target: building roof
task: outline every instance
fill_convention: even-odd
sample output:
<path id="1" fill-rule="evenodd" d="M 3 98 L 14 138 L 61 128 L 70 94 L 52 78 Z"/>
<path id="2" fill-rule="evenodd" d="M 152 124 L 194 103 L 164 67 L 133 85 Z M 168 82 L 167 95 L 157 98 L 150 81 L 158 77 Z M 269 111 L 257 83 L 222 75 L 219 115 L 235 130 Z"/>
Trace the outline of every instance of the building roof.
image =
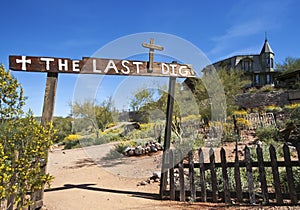
<path id="1" fill-rule="evenodd" d="M 295 75 L 300 75 L 300 70 L 295 70 L 287 73 L 283 73 L 276 78 L 279 80 L 283 80 L 287 79 L 294 78 L 297 76 Z"/>
<path id="2" fill-rule="evenodd" d="M 267 39 L 266 38 L 262 49 L 260 54 L 265 53 L 270 53 L 274 54 L 274 53 L 269 44 Z"/>

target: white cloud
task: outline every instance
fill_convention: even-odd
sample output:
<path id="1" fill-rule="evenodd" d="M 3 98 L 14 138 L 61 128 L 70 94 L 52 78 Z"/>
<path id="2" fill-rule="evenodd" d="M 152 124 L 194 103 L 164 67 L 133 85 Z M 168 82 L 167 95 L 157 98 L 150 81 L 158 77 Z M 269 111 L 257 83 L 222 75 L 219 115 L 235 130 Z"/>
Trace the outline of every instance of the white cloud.
<path id="1" fill-rule="evenodd" d="M 259 33 L 260 32 L 266 29 L 265 28 L 265 27 L 261 20 L 250 20 L 249 22 L 245 22 L 241 23 L 238 25 L 231 26 L 226 32 L 224 35 L 218 36 L 213 38 L 213 41 L 218 42 L 216 43 L 226 41 L 229 39 L 232 39 L 237 37 L 248 36 Z"/>

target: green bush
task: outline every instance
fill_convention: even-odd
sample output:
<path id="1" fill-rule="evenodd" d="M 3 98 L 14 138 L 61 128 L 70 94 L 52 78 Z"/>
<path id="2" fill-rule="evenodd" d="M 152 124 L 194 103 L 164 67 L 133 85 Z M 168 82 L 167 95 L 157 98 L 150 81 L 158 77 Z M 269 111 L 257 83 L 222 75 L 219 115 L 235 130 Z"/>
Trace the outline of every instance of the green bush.
<path id="1" fill-rule="evenodd" d="M 80 148 L 81 146 L 79 140 L 76 140 L 72 141 L 65 141 L 64 144 L 64 149 L 69 149 Z"/>
<path id="2" fill-rule="evenodd" d="M 256 135 L 260 141 L 265 142 L 269 142 L 270 140 L 274 140 L 278 139 L 278 132 L 277 128 L 273 127 L 264 127 L 256 129 L 255 134 L 256 132 Z"/>

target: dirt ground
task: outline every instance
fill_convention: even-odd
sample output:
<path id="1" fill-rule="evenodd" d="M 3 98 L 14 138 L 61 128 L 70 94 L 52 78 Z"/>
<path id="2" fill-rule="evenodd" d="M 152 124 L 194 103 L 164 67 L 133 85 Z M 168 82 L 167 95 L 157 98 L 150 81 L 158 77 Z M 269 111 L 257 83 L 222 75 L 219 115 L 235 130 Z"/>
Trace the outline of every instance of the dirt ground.
<path id="1" fill-rule="evenodd" d="M 108 153 L 113 144 L 106 144 L 104 145 L 94 146 L 82 149 L 65 150 L 57 149 L 49 153 L 48 172 L 56 177 L 50 188 L 45 191 L 44 205 L 43 209 L 50 210 L 67 210 L 114 209 L 152 209 L 219 209 L 228 208 L 229 206 L 222 204 L 194 203 L 183 203 L 167 201 L 161 201 L 158 196 L 159 190 L 159 183 L 154 183 L 141 186 L 136 186 L 141 182 L 152 176 L 153 172 L 157 171 L 160 172 L 161 162 L 161 153 L 150 156 L 135 158 L 136 157 L 119 159 L 112 161 L 103 161 L 103 157 Z M 229 207 L 229 209 L 299 209 L 294 207 L 271 207 L 247 206 Z"/>

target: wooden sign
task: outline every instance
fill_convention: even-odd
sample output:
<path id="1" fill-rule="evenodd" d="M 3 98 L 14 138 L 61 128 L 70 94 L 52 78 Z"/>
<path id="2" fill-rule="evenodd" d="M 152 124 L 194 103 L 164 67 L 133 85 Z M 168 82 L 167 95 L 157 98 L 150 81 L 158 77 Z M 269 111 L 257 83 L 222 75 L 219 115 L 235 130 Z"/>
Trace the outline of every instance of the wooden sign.
<path id="1" fill-rule="evenodd" d="M 37 72 L 65 73 L 86 74 L 122 75 L 141 76 L 151 76 L 184 77 L 195 77 L 195 73 L 191 65 L 173 63 L 153 62 L 152 70 L 150 72 L 148 62 L 144 61 L 122 60 L 117 59 L 95 58 L 83 57 L 82 60 L 74 60 L 67 58 L 40 57 L 30 56 L 14 56 L 9 56 L 9 68 L 16 71 Z"/>

